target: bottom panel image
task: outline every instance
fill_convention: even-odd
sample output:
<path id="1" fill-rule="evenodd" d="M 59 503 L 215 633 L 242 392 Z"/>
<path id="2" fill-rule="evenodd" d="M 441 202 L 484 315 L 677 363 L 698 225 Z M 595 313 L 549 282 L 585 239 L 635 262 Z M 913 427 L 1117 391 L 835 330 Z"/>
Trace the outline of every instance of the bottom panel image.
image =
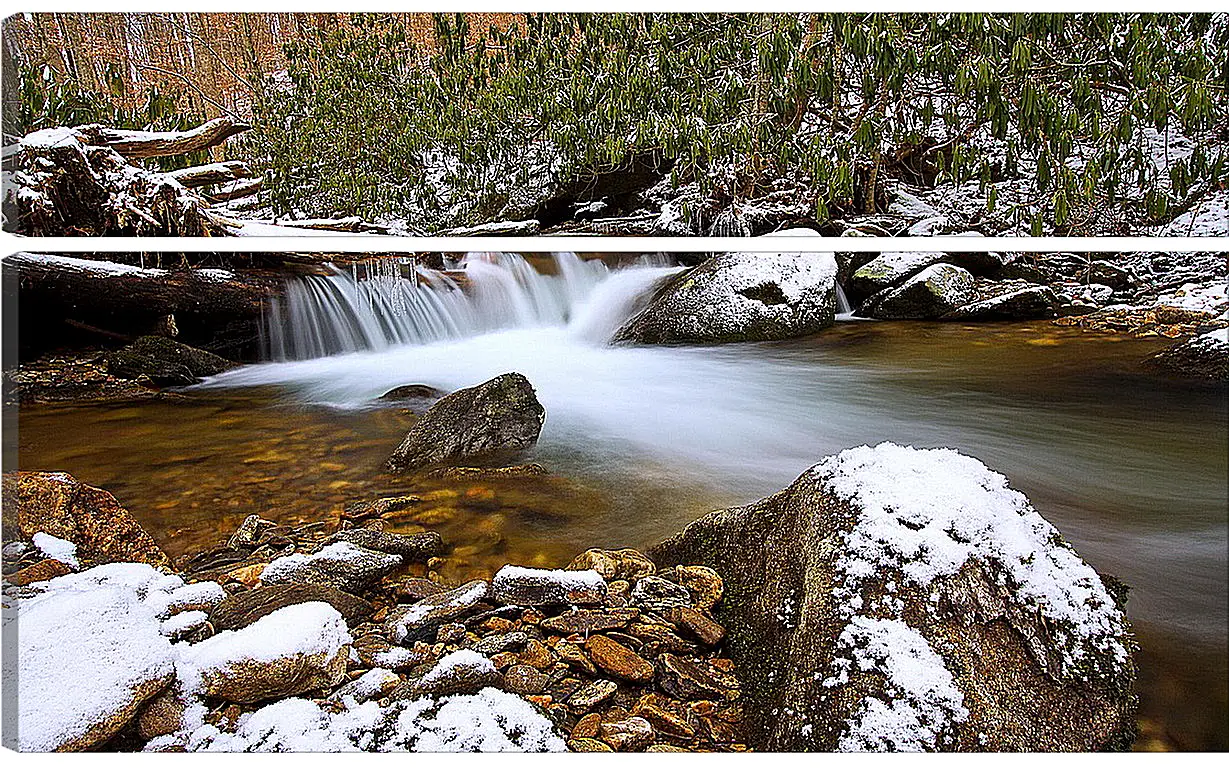
<path id="1" fill-rule="evenodd" d="M 3 528 L 4 746 L 23 751 L 1001 751 L 1216 750 L 1228 747 L 1229 270 L 1225 254 L 913 253 L 649 254 L 495 253 L 12 254 L 3 260 L 5 322 Z"/>

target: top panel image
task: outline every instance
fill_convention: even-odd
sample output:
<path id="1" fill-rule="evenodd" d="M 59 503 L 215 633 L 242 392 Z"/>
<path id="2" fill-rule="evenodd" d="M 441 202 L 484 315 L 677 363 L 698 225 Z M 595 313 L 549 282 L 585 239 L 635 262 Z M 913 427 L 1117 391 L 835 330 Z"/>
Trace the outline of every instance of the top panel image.
<path id="1" fill-rule="evenodd" d="M 756 236 L 798 226 L 826 236 L 1229 236 L 1229 14 L 572 14 L 18 13 L 3 23 L 3 228 L 26 236 L 187 236 L 387 234 L 405 236 L 527 235 Z"/>

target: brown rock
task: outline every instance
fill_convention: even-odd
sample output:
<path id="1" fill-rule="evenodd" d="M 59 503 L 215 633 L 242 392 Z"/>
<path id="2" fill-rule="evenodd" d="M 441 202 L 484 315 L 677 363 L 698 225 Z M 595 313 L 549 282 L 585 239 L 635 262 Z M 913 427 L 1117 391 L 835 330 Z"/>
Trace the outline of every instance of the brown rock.
<path id="1" fill-rule="evenodd" d="M 661 743 L 662 744 L 653 744 L 646 748 L 644 751 L 648 753 L 689 753 L 691 750 L 673 745 Z"/>
<path id="2" fill-rule="evenodd" d="M 465 625 L 458 623 L 449 623 L 441 625 L 437 630 L 436 639 L 437 643 L 452 644 L 458 643 L 466 638 L 467 631 Z"/>
<path id="3" fill-rule="evenodd" d="M 695 645 L 683 639 L 664 624 L 651 624 L 638 622 L 631 624 L 628 631 L 633 635 L 646 643 L 641 653 L 648 653 L 652 651 L 654 655 L 661 652 L 666 651 L 678 654 L 686 654 L 695 650 Z"/>
<path id="4" fill-rule="evenodd" d="M 231 580 L 236 581 L 250 588 L 255 586 L 259 583 L 261 575 L 268 563 L 258 563 L 251 565 L 243 566 L 230 571 L 226 573 L 225 578 Z"/>
<path id="5" fill-rule="evenodd" d="M 138 717 L 138 735 L 146 741 L 177 731 L 180 727 L 182 717 L 187 707 L 186 703 L 175 686 L 170 686 L 148 703 Z"/>
<path id="6" fill-rule="evenodd" d="M 648 557 L 634 549 L 623 549 L 614 551 L 593 548 L 581 553 L 567 566 L 567 570 L 582 570 L 591 569 L 596 571 L 608 581 L 617 579 L 630 580 L 656 573 L 656 567 Z"/>
<path id="7" fill-rule="evenodd" d="M 530 639 L 526 644 L 525 649 L 518 655 L 521 662 L 539 669 L 547 669 L 555 663 L 555 657 L 550 648 L 540 641 L 535 639 Z"/>
<path id="8" fill-rule="evenodd" d="M 603 742 L 593 738 L 574 738 L 568 740 L 566 744 L 569 751 L 581 753 L 604 752 L 614 752 L 612 748 Z"/>
<path id="9" fill-rule="evenodd" d="M 487 633 L 506 633 L 512 630 L 514 626 L 513 622 L 505 618 L 497 616 L 493 616 L 484 620 L 478 625 L 480 630 Z"/>
<path id="10" fill-rule="evenodd" d="M 359 520 L 390 515 L 420 504 L 422 500 L 419 496 L 410 495 L 379 498 L 374 500 L 358 502 L 346 508 L 341 516 L 343 520 Z"/>
<path id="11" fill-rule="evenodd" d="M 25 586 L 33 583 L 45 581 L 72 573 L 72 569 L 61 561 L 49 558 L 35 563 L 5 577 L 6 581 L 16 586 Z"/>
<path id="12" fill-rule="evenodd" d="M 504 674 L 504 679 L 507 690 L 523 695 L 539 695 L 544 691 L 547 680 L 547 676 L 534 667 L 524 664 L 511 666 Z"/>
<path id="13" fill-rule="evenodd" d="M 670 737 L 689 740 L 695 736 L 695 729 L 681 716 L 654 704 L 642 702 L 638 703 L 633 713 L 649 721 L 655 731 Z"/>
<path id="14" fill-rule="evenodd" d="M 602 720 L 601 715 L 594 713 L 589 713 L 580 718 L 576 725 L 572 730 L 570 735 L 572 739 L 593 738 L 597 736 L 599 732 Z"/>
<path id="15" fill-rule="evenodd" d="M 40 531 L 77 545 L 77 555 L 83 566 L 115 562 L 142 562 L 158 567 L 170 566 L 170 560 L 153 539 L 109 492 L 81 483 L 65 472 L 24 472 L 6 473 L 3 482 L 4 526 L 28 539 Z"/>
<path id="16" fill-rule="evenodd" d="M 599 705 L 614 695 L 619 688 L 615 682 L 605 679 L 593 681 L 571 695 L 568 700 L 569 706 L 579 712 L 585 712 Z"/>
<path id="17" fill-rule="evenodd" d="M 596 665 L 611 675 L 637 683 L 647 683 L 653 679 L 654 673 L 652 665 L 629 648 L 603 635 L 593 635 L 586 643 L 586 649 Z"/>
<path id="18" fill-rule="evenodd" d="M 619 608 L 606 610 L 579 610 L 566 612 L 543 620 L 539 625 L 545 630 L 567 635 L 574 634 L 586 634 L 624 628 L 632 621 L 638 618 L 640 614 L 639 609 L 629 608 Z"/>
<path id="19" fill-rule="evenodd" d="M 445 591 L 444 587 L 430 580 L 416 577 L 403 578 L 393 586 L 394 594 L 399 602 L 417 602 L 435 594 Z"/>
<path id="20" fill-rule="evenodd" d="M 706 698 L 734 699 L 739 696 L 739 685 L 737 679 L 731 675 L 702 662 L 668 653 L 663 653 L 658 660 L 661 688 L 676 698 L 687 700 Z"/>
<path id="21" fill-rule="evenodd" d="M 596 675 L 597 671 L 595 667 L 580 647 L 572 643 L 564 641 L 560 641 L 554 647 L 554 649 L 561 659 L 571 667 L 578 669 L 591 675 Z"/>
<path id="22" fill-rule="evenodd" d="M 663 613 L 664 617 L 678 627 L 689 636 L 708 646 L 715 646 L 725 637 L 725 629 L 721 625 L 709 618 L 699 611 L 688 606 L 678 606 L 667 609 Z"/>
<path id="23" fill-rule="evenodd" d="M 239 629 L 248 626 L 267 615 L 286 606 L 310 602 L 325 602 L 333 606 L 345 619 L 348 625 L 355 626 L 372 615 L 375 606 L 365 600 L 325 585 L 317 584 L 283 584 L 259 587 L 232 595 L 226 598 L 210 611 L 210 621 L 217 630 Z"/>
<path id="24" fill-rule="evenodd" d="M 660 575 L 685 587 L 691 593 L 694 604 L 701 610 L 711 610 L 721 599 L 724 589 L 724 584 L 719 574 L 710 567 L 696 565 L 680 565 L 670 570 L 662 572 Z"/>
<path id="25" fill-rule="evenodd" d="M 643 717 L 633 716 L 621 721 L 602 723 L 600 730 L 601 739 L 617 751 L 637 751 L 645 748 L 654 741 L 655 733 L 651 723 Z"/>

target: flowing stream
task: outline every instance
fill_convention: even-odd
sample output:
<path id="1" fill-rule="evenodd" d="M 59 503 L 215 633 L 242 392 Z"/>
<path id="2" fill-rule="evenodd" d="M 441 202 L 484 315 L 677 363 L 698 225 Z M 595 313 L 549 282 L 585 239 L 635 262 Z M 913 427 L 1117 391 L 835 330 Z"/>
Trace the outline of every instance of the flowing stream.
<path id="1" fill-rule="evenodd" d="M 841 323 L 811 338 L 779 343 L 686 347 L 611 346 L 607 340 L 659 281 L 677 270 L 657 259 L 616 268 L 564 253 L 545 265 L 512 255 L 474 254 L 454 273 L 377 268 L 360 280 L 350 273 L 296 279 L 267 320 L 268 362 L 227 372 L 187 391 L 190 402 L 26 409 L 20 417 L 22 467 L 65 470 L 114 492 L 172 552 L 191 551 L 253 511 L 285 521 L 318 519 L 357 499 L 409 490 L 431 499 L 431 517 L 412 522 L 441 530 L 456 546 L 454 567 L 479 572 L 509 560 L 557 567 L 586 546 L 647 546 L 711 509 L 755 500 L 782 488 L 819 459 L 851 446 L 881 442 L 955 447 L 1005 474 L 1094 566 L 1132 585 L 1129 610 L 1141 641 L 1142 744 L 1213 750 L 1229 746 L 1226 722 L 1228 449 L 1226 387 L 1161 379 L 1138 364 L 1159 342 L 1085 333 L 1048 324 Z M 403 405 L 379 399 L 397 385 L 424 384 L 451 392 L 508 371 L 526 374 L 548 413 L 541 440 L 526 458 L 550 468 L 546 478 L 447 485 L 384 475 L 379 466 L 415 419 Z M 67 429 L 94 436 L 90 441 L 64 441 Z"/>

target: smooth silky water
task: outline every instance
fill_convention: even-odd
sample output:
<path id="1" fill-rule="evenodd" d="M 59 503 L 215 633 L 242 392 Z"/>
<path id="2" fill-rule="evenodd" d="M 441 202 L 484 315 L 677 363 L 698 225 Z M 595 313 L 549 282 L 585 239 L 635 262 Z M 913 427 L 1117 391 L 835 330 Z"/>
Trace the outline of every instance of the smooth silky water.
<path id="1" fill-rule="evenodd" d="M 64 470 L 113 492 L 174 556 L 214 545 L 252 511 L 288 524 L 329 518 L 354 500 L 411 492 L 424 500 L 392 523 L 395 530 L 437 529 L 454 545 L 446 576 L 486 575 L 506 561 L 557 567 L 586 547 L 649 546 L 713 508 L 753 501 L 784 487 L 820 458 L 851 446 L 881 442 L 955 447 L 1005 474 L 1097 569 L 1119 576 L 1133 588 L 1128 608 L 1141 642 L 1142 746 L 1219 750 L 1227 747 L 1227 537 L 1229 417 L 1225 386 L 1192 384 L 1149 374 L 1139 362 L 1164 342 L 1090 334 L 1046 324 L 844 323 L 809 338 L 783 343 L 688 347 L 612 347 L 606 341 L 643 295 L 675 269 L 650 261 L 616 270 L 566 254 L 536 270 L 520 256 L 473 255 L 465 261 L 465 292 L 442 273 L 372 270 L 364 281 L 346 274 L 296 279 L 266 322 L 269 363 L 236 369 L 183 392 L 184 400 L 26 408 L 19 414 L 20 465 L 27 469 Z M 377 399 L 402 384 L 424 384 L 452 391 L 509 371 L 520 371 L 532 381 L 548 415 L 538 446 L 523 458 L 548 467 L 549 476 L 445 481 L 387 475 L 380 466 L 417 417 L 403 405 Z"/>

